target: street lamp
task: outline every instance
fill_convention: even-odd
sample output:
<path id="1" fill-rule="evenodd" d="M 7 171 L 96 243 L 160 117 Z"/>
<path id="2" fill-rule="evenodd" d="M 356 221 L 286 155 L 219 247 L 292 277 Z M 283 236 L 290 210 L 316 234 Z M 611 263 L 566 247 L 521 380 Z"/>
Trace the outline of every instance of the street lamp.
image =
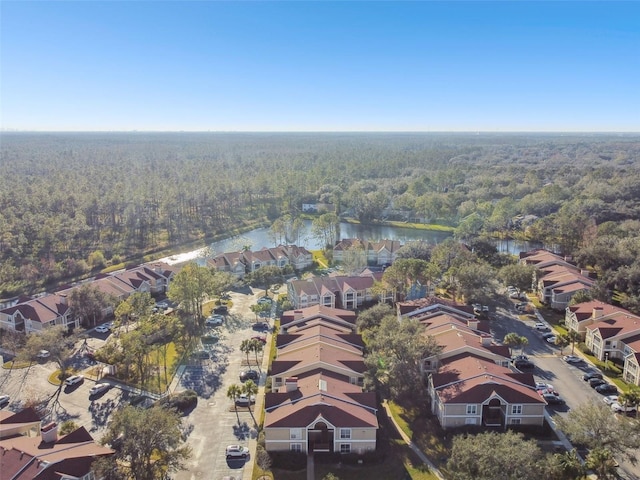
<path id="1" fill-rule="evenodd" d="M 609 371 L 608 370 L 608 360 L 609 352 L 605 352 L 605 370 Z"/>

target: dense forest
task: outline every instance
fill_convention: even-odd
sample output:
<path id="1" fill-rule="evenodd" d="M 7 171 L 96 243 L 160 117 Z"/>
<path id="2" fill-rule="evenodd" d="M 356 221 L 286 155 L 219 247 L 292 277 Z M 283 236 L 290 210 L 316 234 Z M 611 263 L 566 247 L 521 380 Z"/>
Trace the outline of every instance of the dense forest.
<path id="1" fill-rule="evenodd" d="M 542 242 L 594 269 L 610 288 L 629 291 L 640 288 L 640 135 L 465 134 L 369 133 L 4 133 L 0 136 L 0 298 L 23 293 L 148 254 L 253 225 L 267 225 L 284 216 L 298 217 L 302 203 L 324 202 L 334 205 L 338 214 L 346 214 L 364 222 L 405 220 L 452 225 L 460 239 L 490 236 L 525 238 Z"/>

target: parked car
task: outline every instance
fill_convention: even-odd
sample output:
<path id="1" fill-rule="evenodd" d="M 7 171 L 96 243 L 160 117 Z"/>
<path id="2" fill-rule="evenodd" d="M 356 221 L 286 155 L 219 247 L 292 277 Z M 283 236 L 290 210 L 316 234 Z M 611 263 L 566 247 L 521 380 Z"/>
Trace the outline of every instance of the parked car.
<path id="1" fill-rule="evenodd" d="M 599 372 L 593 371 L 589 371 L 591 372 L 586 372 L 583 376 L 583 380 L 586 381 L 588 381 L 595 378 L 602 379 L 603 377 L 601 373 Z"/>
<path id="2" fill-rule="evenodd" d="M 589 385 L 593 388 L 598 387 L 596 386 L 602 385 L 607 383 L 604 379 L 595 377 L 597 378 L 592 378 L 588 380 Z"/>
<path id="3" fill-rule="evenodd" d="M 246 394 L 241 394 L 237 399 L 236 397 L 235 404 L 238 406 L 248 406 L 255 403 L 255 396 L 253 395 L 249 396 Z"/>
<path id="4" fill-rule="evenodd" d="M 258 371 L 250 369 L 241 372 L 239 377 L 242 383 L 248 380 L 258 381 L 257 380 L 259 379 L 259 375 Z"/>
<path id="5" fill-rule="evenodd" d="M 546 323 L 541 322 L 537 322 L 536 324 L 535 322 L 534 328 L 539 331 L 548 331 L 549 329 L 549 328 Z"/>
<path id="6" fill-rule="evenodd" d="M 618 402 L 618 395 L 608 395 L 603 398 L 604 403 L 608 405 L 610 405 L 616 402 Z"/>
<path id="7" fill-rule="evenodd" d="M 226 315 L 228 312 L 228 307 L 225 305 L 219 305 L 221 306 L 217 306 L 213 309 L 213 313 L 218 314 Z"/>
<path id="8" fill-rule="evenodd" d="M 9 395 L 0 395 L 0 408 L 2 408 L 9 404 L 10 403 L 10 399 Z"/>
<path id="9" fill-rule="evenodd" d="M 208 351 L 204 350 L 198 350 L 193 353 L 193 357 L 198 359 L 205 360 L 210 358 L 210 355 Z"/>
<path id="10" fill-rule="evenodd" d="M 531 361 L 527 360 L 515 360 L 513 363 L 515 367 L 522 370 L 523 369 L 531 369 L 535 367 L 535 366 Z"/>
<path id="11" fill-rule="evenodd" d="M 549 405 L 561 405 L 565 404 L 565 401 L 559 395 L 548 393 L 546 393 L 542 395 L 542 397 Z"/>
<path id="12" fill-rule="evenodd" d="M 249 448 L 239 445 L 228 445 L 225 451 L 227 459 L 236 458 L 240 458 L 244 459 L 248 457 L 249 453 Z"/>
<path id="13" fill-rule="evenodd" d="M 563 357 L 563 360 L 568 363 L 573 363 L 573 364 L 582 362 L 582 360 L 581 358 L 574 355 L 567 355 Z"/>
<path id="14" fill-rule="evenodd" d="M 547 343 L 554 344 L 556 343 L 557 337 L 555 336 L 548 336 L 550 337 L 546 337 L 545 339 Z"/>
<path id="15" fill-rule="evenodd" d="M 542 338 L 546 339 L 551 337 L 555 337 L 556 334 L 552 332 L 547 332 L 542 334 Z"/>
<path id="16" fill-rule="evenodd" d="M 257 340 L 264 344 L 266 344 L 267 339 L 266 338 L 265 336 L 254 336 L 250 338 L 253 340 Z"/>
<path id="17" fill-rule="evenodd" d="M 270 304 L 272 303 L 272 299 L 270 297 L 266 297 L 266 296 L 258 299 L 257 302 L 259 304 L 264 304 L 268 303 Z"/>
<path id="18" fill-rule="evenodd" d="M 50 357 L 50 352 L 47 350 L 43 350 L 45 349 L 41 350 L 40 350 L 36 356 L 39 359 L 45 359 Z"/>
<path id="19" fill-rule="evenodd" d="M 542 390 L 546 389 L 550 390 L 554 390 L 554 389 L 553 385 L 548 383 L 542 382 L 536 382 L 536 390 Z"/>
<path id="20" fill-rule="evenodd" d="M 163 301 L 162 302 L 156 303 L 156 307 L 163 310 L 167 310 L 169 308 L 169 304 L 167 302 Z"/>
<path id="21" fill-rule="evenodd" d="M 111 388 L 111 385 L 108 383 L 99 383 L 95 385 L 90 389 L 89 394 L 90 396 L 99 394 Z"/>
<path id="22" fill-rule="evenodd" d="M 632 413 L 636 411 L 636 407 L 634 406 L 629 405 L 627 406 L 623 405 L 616 401 L 617 402 L 614 402 L 610 405 L 612 410 L 616 413 Z"/>
<path id="23" fill-rule="evenodd" d="M 206 318 L 205 323 L 206 326 L 219 326 L 223 325 L 224 321 L 224 317 L 222 315 L 216 314 L 210 316 Z"/>
<path id="24" fill-rule="evenodd" d="M 606 383 L 599 385 L 594 389 L 599 393 L 604 395 L 613 394 L 617 394 L 618 392 L 617 387 L 614 385 Z"/>
<path id="25" fill-rule="evenodd" d="M 270 329 L 269 324 L 265 322 L 257 322 L 252 325 L 253 330 L 260 331 L 265 331 Z"/>
<path id="26" fill-rule="evenodd" d="M 85 376 L 81 375 L 73 375 L 69 377 L 64 381 L 65 385 L 70 386 L 83 382 Z"/>
<path id="27" fill-rule="evenodd" d="M 98 333 L 106 333 L 110 331 L 110 328 L 106 325 L 100 325 L 96 327 L 95 330 Z"/>

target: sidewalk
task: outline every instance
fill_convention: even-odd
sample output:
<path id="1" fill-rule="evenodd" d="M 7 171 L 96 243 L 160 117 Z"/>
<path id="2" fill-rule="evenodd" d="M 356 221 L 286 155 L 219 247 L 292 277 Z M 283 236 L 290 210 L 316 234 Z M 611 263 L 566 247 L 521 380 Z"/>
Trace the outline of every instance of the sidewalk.
<path id="1" fill-rule="evenodd" d="M 404 432 L 399 426 L 396 422 L 392 414 L 386 401 L 387 400 L 383 401 L 383 406 L 386 412 L 388 417 L 393 424 L 400 435 L 407 445 L 415 452 L 425 465 L 427 465 L 432 473 L 438 477 L 439 479 L 444 480 L 444 477 L 437 467 L 433 464 L 419 448 Z"/>

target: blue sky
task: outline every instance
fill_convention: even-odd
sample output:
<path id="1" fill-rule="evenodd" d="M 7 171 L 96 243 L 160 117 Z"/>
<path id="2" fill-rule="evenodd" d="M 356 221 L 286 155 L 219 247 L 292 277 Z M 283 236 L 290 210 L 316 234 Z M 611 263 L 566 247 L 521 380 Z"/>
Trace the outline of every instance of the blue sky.
<path id="1" fill-rule="evenodd" d="M 640 2 L 247 2 L 1 1 L 0 12 L 0 126 L 4 129 L 33 130 L 370 131 L 640 131 Z"/>

